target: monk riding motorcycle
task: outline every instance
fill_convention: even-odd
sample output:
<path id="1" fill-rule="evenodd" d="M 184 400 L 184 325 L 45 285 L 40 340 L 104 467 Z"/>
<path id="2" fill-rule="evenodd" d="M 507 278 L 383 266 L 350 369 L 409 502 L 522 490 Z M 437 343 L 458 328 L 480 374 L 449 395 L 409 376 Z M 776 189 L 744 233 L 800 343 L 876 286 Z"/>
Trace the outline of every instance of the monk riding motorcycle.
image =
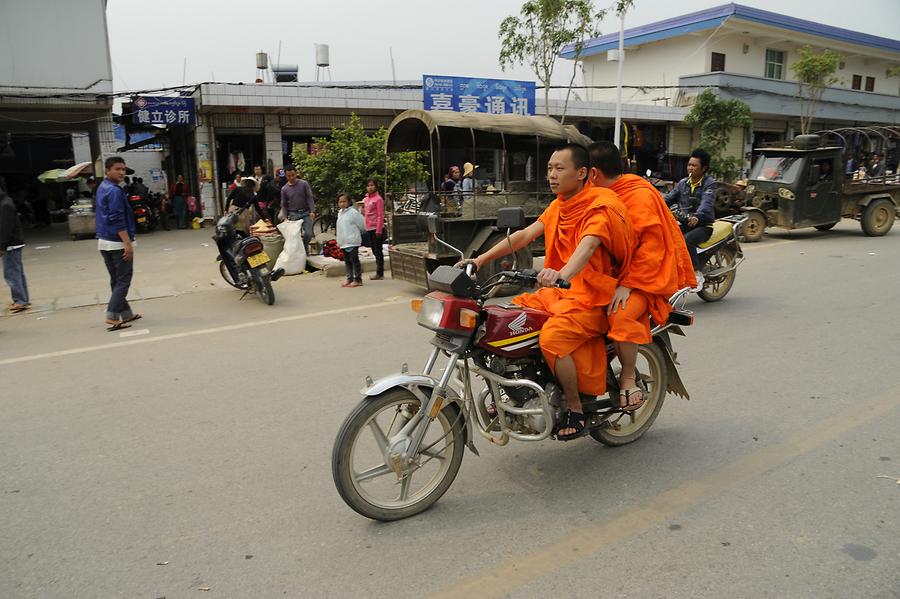
<path id="1" fill-rule="evenodd" d="M 332 473 L 339 495 L 355 511 L 375 520 L 390 521 L 410 517 L 427 509 L 445 493 L 458 473 L 466 446 L 478 456 L 474 441 L 477 434 L 495 445 L 506 446 L 510 439 L 538 442 L 552 437 L 564 416 L 562 390 L 539 349 L 539 335 L 550 314 L 513 304 L 487 304 L 493 288 L 511 283 L 534 287 L 538 271 L 514 268 L 498 272 L 480 284 L 473 280 L 471 264 L 462 269 L 442 264 L 429 275 L 430 294 L 411 301 L 419 325 L 435 333 L 430 354 L 421 373 L 411 374 L 404 363 L 401 372 L 373 381 L 369 377 L 360 402 L 341 425 L 332 451 Z M 637 441 L 656 420 L 668 392 L 689 398 L 678 373 L 669 333 L 683 334 L 681 326 L 693 324 L 693 314 L 682 307 L 689 290 L 683 288 L 669 300 L 675 308 L 666 322 L 652 326 L 652 343 L 640 346 L 636 379 L 646 401 L 634 411 L 624 411 L 618 406 L 620 368 L 611 343 L 607 345 L 607 396 L 581 396 L 586 418 L 585 432 L 598 442 L 615 447 Z M 520 207 L 498 210 L 497 225 L 510 231 L 524 226 L 525 216 Z M 436 237 L 435 217 L 428 218 L 431 239 L 463 254 Z M 437 369 L 440 356 L 448 358 L 442 372 Z M 566 289 L 569 282 L 559 279 L 555 285 Z"/>

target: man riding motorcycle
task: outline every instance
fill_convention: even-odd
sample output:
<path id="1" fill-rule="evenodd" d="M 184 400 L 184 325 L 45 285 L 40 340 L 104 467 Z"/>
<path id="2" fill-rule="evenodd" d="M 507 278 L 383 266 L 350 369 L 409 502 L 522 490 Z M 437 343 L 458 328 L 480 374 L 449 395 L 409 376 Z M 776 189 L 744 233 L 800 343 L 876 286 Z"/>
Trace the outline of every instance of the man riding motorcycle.
<path id="1" fill-rule="evenodd" d="M 548 162 L 548 183 L 557 197 L 534 223 L 510 236 L 473 260 L 476 268 L 522 248 L 544 234 L 546 251 L 544 267 L 536 277 L 542 289 L 532 294 L 523 294 L 513 299 L 516 304 L 548 312 L 551 316 L 540 332 L 540 346 L 546 360 L 562 387 L 567 410 L 557 429 L 557 439 L 568 440 L 581 436 L 585 429 L 585 418 L 578 391 L 595 396 L 605 392 L 606 349 L 604 335 L 608 328 L 605 308 L 612 300 L 621 273 L 628 269 L 633 253 L 634 241 L 633 228 L 624 205 L 613 192 L 593 186 L 588 182 L 589 156 L 585 147 L 568 143 L 553 153 Z M 571 281 L 571 288 L 565 291 L 554 286 L 559 279 Z"/>
<path id="2" fill-rule="evenodd" d="M 697 247 L 712 236 L 712 224 L 715 220 L 714 202 L 716 191 L 716 180 L 706 174 L 710 163 L 710 155 L 705 150 L 698 148 L 692 152 L 687 165 L 688 176 L 677 183 L 673 190 L 665 195 L 665 200 L 679 224 L 689 252 L 697 281 L 697 288 L 703 288 L 704 278 L 700 271 L 700 262 L 697 256 Z"/>

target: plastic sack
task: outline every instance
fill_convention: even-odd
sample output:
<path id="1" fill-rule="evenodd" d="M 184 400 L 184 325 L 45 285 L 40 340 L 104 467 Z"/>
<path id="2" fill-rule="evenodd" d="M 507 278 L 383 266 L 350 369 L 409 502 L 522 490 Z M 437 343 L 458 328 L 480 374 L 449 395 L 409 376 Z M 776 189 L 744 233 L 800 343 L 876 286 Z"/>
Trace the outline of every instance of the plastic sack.
<path id="1" fill-rule="evenodd" d="M 276 226 L 284 239 L 284 246 L 275 263 L 275 269 L 284 268 L 285 274 L 289 275 L 298 274 L 304 271 L 306 267 L 307 256 L 302 237 L 302 232 L 303 220 L 297 220 L 295 221 L 284 221 Z"/>

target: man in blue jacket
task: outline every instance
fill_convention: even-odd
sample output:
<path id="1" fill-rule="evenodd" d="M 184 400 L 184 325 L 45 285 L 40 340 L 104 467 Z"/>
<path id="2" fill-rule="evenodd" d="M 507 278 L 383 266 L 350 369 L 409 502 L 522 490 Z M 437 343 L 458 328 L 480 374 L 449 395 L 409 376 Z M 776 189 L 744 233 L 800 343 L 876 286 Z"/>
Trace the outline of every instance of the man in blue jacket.
<path id="1" fill-rule="evenodd" d="M 106 330 L 113 331 L 131 327 L 130 322 L 141 318 L 141 314 L 134 314 L 126 300 L 133 275 L 133 253 L 136 224 L 124 190 L 120 186 L 126 175 L 125 161 L 120 157 L 114 156 L 105 161 L 106 176 L 96 190 L 96 236 L 98 240 L 98 247 L 110 276 L 111 294 L 106 313 L 106 323 L 111 326 Z"/>
<path id="2" fill-rule="evenodd" d="M 714 202 L 716 191 L 716 180 L 706 174 L 710 163 L 710 155 L 705 150 L 698 148 L 692 152 L 687 165 L 688 176 L 677 183 L 673 190 L 665 195 L 665 200 L 672 210 L 681 227 L 696 275 L 698 286 L 703 287 L 703 280 L 696 248 L 712 236 L 712 224 L 715 220 Z"/>

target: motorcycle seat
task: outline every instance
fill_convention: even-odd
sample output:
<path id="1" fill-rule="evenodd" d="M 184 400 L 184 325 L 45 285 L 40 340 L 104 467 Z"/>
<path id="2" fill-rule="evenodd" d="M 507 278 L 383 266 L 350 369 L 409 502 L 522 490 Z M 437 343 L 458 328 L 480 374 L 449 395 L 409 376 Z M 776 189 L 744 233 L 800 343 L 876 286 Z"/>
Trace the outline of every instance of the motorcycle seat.
<path id="1" fill-rule="evenodd" d="M 703 249 L 707 248 L 729 237 L 732 233 L 734 223 L 718 220 L 713 223 L 713 230 L 712 234 L 708 240 L 698 245 L 698 248 Z"/>

